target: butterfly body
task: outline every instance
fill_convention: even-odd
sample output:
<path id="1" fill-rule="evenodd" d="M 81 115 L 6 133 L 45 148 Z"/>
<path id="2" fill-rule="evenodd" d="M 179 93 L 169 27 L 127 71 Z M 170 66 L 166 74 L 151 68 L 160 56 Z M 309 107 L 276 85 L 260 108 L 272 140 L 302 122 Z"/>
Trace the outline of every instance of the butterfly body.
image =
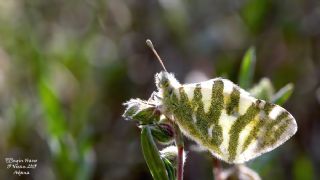
<path id="1" fill-rule="evenodd" d="M 156 75 L 156 84 L 158 88 L 157 95 L 159 99 L 162 113 L 176 122 L 185 135 L 210 151 L 216 157 L 230 163 L 243 163 L 256 157 L 277 147 L 290 138 L 297 130 L 297 126 L 295 120 L 289 112 L 277 105 L 254 98 L 250 94 L 227 79 L 218 78 L 198 83 L 190 84 L 180 84 L 173 75 L 167 72 L 161 72 Z"/>

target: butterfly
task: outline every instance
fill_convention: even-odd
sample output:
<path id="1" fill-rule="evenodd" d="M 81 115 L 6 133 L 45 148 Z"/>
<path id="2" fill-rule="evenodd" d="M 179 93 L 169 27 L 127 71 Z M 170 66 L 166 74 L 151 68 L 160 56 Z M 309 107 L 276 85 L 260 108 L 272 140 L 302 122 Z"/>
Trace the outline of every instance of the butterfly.
<path id="1" fill-rule="evenodd" d="M 198 83 L 190 84 L 180 84 L 176 79 L 173 74 L 166 72 L 159 72 L 155 77 L 158 90 L 156 94 L 160 103 L 161 113 L 173 120 L 179 127 L 185 135 L 210 151 L 216 157 L 230 163 L 243 163 L 274 149 L 286 141 L 297 132 L 297 125 L 293 116 L 286 110 L 279 106 L 253 97 L 247 92 L 229 80 L 221 78 L 217 78 Z"/>
<path id="2" fill-rule="evenodd" d="M 146 41 L 157 57 L 163 67 L 164 71 L 156 74 L 155 79 L 157 90 L 154 94 L 153 99 L 161 113 L 170 119 L 179 126 L 184 135 L 188 137 L 209 151 L 216 157 L 228 163 L 243 163 L 272 150 L 276 148 L 285 142 L 297 132 L 297 125 L 294 117 L 286 110 L 278 105 L 258 99 L 252 96 L 246 91 L 228 79 L 221 78 L 217 78 L 202 82 L 190 84 L 182 84 L 176 79 L 172 73 L 167 72 L 160 58 L 154 48 L 151 42 Z"/>

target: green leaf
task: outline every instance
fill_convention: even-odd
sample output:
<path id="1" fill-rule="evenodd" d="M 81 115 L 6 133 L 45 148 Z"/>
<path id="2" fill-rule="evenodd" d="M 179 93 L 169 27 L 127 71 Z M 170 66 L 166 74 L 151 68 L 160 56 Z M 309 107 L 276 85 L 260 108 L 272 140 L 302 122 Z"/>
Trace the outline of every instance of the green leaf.
<path id="1" fill-rule="evenodd" d="M 283 105 L 289 98 L 293 92 L 294 87 L 292 83 L 290 83 L 288 84 L 282 88 L 273 96 L 271 101 L 276 104 L 281 105 Z"/>
<path id="2" fill-rule="evenodd" d="M 172 163 L 167 159 L 166 158 L 162 158 L 163 161 L 165 165 L 167 172 L 168 172 L 169 180 L 175 180 L 176 178 L 176 169 Z"/>
<path id="3" fill-rule="evenodd" d="M 255 68 L 256 58 L 255 49 L 254 47 L 250 47 L 245 54 L 243 59 L 242 62 L 239 77 L 239 81 L 238 79 L 239 86 L 245 89 L 247 89 L 251 86 L 253 78 Z"/>
<path id="4" fill-rule="evenodd" d="M 169 180 L 165 165 L 161 158 L 160 154 L 154 141 L 152 137 L 151 131 L 149 127 L 148 126 L 144 126 L 142 127 L 141 136 L 141 144 L 144 157 L 147 164 L 152 175 L 155 180 Z"/>
<path id="5" fill-rule="evenodd" d="M 62 108 L 58 98 L 55 93 L 53 89 L 45 79 L 41 79 L 38 85 L 38 87 L 41 104 L 43 108 L 45 117 L 46 117 L 48 130 L 49 130 L 50 136 L 55 137 L 61 138 L 66 132 L 67 127 L 66 126 L 66 122 L 64 114 L 62 110 Z"/>

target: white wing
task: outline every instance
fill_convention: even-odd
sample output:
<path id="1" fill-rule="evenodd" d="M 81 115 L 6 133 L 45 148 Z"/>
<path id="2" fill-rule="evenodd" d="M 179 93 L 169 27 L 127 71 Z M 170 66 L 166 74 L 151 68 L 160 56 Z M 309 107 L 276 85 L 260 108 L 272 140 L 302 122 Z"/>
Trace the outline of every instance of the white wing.
<path id="1" fill-rule="evenodd" d="M 292 115 L 282 107 L 254 98 L 247 92 L 228 80 L 219 78 L 199 83 L 183 85 L 175 91 L 178 98 L 178 107 L 173 113 L 177 122 L 184 133 L 186 135 L 211 151 L 213 155 L 229 163 L 242 163 L 254 158 L 277 147 L 294 135 L 297 130 L 297 125 Z"/>

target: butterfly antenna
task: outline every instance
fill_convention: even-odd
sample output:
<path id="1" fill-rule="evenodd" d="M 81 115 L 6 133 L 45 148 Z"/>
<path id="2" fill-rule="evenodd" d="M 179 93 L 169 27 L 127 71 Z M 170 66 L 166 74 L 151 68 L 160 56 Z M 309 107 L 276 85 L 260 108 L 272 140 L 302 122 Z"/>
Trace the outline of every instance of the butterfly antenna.
<path id="1" fill-rule="evenodd" d="M 151 40 L 149 38 L 148 40 L 147 38 L 146 43 L 148 46 L 153 52 L 157 58 L 164 70 L 167 72 L 167 71 L 164 65 L 162 60 L 155 49 Z"/>

